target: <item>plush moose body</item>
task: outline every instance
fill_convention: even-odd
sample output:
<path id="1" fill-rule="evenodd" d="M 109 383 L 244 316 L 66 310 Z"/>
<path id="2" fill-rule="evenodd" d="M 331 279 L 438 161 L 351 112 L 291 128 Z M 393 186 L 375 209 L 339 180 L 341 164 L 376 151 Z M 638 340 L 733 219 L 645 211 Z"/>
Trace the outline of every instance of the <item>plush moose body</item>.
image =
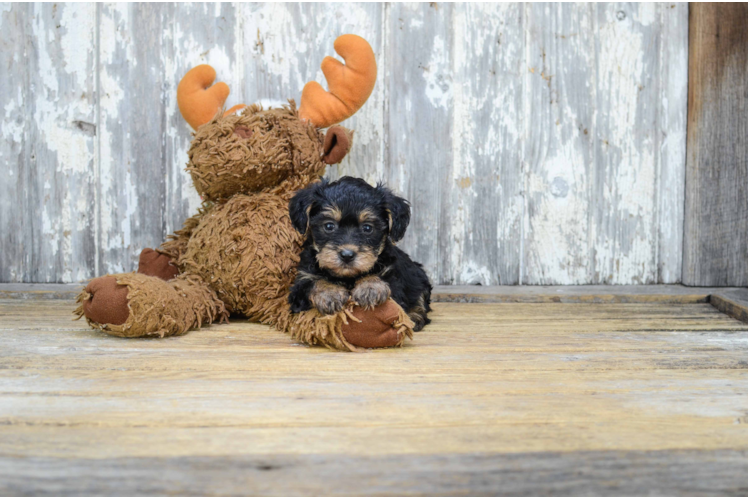
<path id="1" fill-rule="evenodd" d="M 207 65 L 195 67 L 179 82 L 178 99 L 182 115 L 196 130 L 189 152 L 188 170 L 204 202 L 198 213 L 156 250 L 142 250 L 138 272 L 99 277 L 91 281 L 79 297 L 78 317 L 85 316 L 89 324 L 111 334 L 126 337 L 179 335 L 234 314 L 272 325 L 291 334 L 296 340 L 347 350 L 368 347 L 396 346 L 412 335 L 413 322 L 392 299 L 373 310 L 365 310 L 352 303 L 337 314 L 325 316 L 315 310 L 292 315 L 287 300 L 304 236 L 295 231 L 288 214 L 288 202 L 296 191 L 320 180 L 327 164 L 338 163 L 350 149 L 352 132 L 335 124 L 357 112 L 371 93 L 377 75 L 374 54 L 366 41 L 352 34 L 337 38 L 334 49 L 346 60 L 345 65 L 328 56 L 321 65 L 330 87 L 329 93 L 314 81 L 305 85 L 299 111 L 292 100 L 282 108 L 266 110 L 257 105 L 235 107 L 225 113 L 220 112 L 229 92 L 225 84 L 212 85 L 216 73 Z"/>

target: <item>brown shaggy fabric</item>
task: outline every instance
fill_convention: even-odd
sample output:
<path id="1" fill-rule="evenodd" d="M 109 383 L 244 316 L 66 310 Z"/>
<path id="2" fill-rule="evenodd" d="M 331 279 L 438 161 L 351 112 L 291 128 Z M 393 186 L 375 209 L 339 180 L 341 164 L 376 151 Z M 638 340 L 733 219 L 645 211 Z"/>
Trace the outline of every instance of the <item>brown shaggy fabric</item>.
<path id="1" fill-rule="evenodd" d="M 289 100 L 289 105 L 279 109 L 264 110 L 258 105 L 247 106 L 241 113 L 222 117 L 218 114 L 211 122 L 199 128 L 195 135 L 188 153 L 189 161 L 187 169 L 190 173 L 198 193 L 206 199 L 212 201 L 225 199 L 237 193 L 247 193 L 268 190 L 279 194 L 285 191 L 290 195 L 299 188 L 317 179 L 323 174 L 325 165 L 321 160 L 322 150 L 321 135 L 314 126 L 299 119 L 294 102 Z M 252 132 L 246 139 L 234 132 L 237 126 Z"/>
<path id="2" fill-rule="evenodd" d="M 210 213 L 212 206 L 211 202 L 205 202 L 202 206 L 198 208 L 198 213 L 190 218 L 186 219 L 181 230 L 177 230 L 173 235 L 169 235 L 166 241 L 159 247 L 158 251 L 171 257 L 172 263 L 176 264 L 179 258 L 185 251 L 193 230 L 196 228 L 202 218 L 206 213 Z"/>
<path id="3" fill-rule="evenodd" d="M 263 193 L 252 195 L 236 195 L 225 202 L 214 207 L 209 216 L 204 217 L 193 231 L 184 252 L 178 260 L 178 266 L 186 272 L 201 277 L 208 286 L 215 291 L 231 312 L 246 314 L 259 299 L 267 300 L 286 296 L 294 278 L 302 237 L 292 226 L 288 213 L 287 200 L 277 195 Z"/>

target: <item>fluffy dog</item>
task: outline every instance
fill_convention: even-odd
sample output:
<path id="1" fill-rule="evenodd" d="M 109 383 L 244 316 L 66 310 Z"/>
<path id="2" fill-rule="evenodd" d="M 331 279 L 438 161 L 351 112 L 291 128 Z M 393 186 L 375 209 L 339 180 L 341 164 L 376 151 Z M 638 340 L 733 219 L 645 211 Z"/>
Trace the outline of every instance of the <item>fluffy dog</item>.
<path id="1" fill-rule="evenodd" d="M 406 253 L 394 246 L 404 235 L 410 220 L 410 206 L 406 200 L 395 195 L 380 183 L 376 188 L 361 179 L 344 177 L 334 182 L 323 181 L 297 192 L 289 203 L 290 218 L 297 231 L 306 236 L 295 281 L 289 295 L 290 311 L 297 313 L 314 307 L 325 315 L 341 311 L 350 299 L 366 309 L 382 304 L 390 297 L 401 306 L 415 324 L 414 331 L 420 331 L 429 321 L 431 285 L 421 265 L 411 260 Z"/>

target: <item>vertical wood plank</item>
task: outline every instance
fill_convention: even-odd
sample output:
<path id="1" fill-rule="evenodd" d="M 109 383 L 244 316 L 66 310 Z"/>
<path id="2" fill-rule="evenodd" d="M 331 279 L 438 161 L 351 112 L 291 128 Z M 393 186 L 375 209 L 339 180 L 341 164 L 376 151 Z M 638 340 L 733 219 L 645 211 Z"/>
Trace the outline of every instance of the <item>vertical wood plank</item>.
<path id="1" fill-rule="evenodd" d="M 688 122 L 683 282 L 689 285 L 722 286 L 748 286 L 748 140 L 748 29 L 748 5 L 744 3 L 724 4 L 705 4 L 693 3 L 690 11 Z"/>
<path id="2" fill-rule="evenodd" d="M 413 208 L 411 224 L 400 246 L 415 260 L 420 262 L 435 283 L 448 282 L 450 277 L 444 275 L 446 255 L 440 255 L 439 239 L 450 232 L 449 220 L 444 215 L 452 209 L 445 201 L 445 190 L 451 183 L 451 166 L 454 156 L 452 149 L 453 116 L 454 62 L 452 55 L 452 20 L 453 4 L 391 4 L 387 21 L 387 57 L 388 103 L 387 132 L 388 136 L 386 174 L 385 178 L 390 186 L 411 201 Z"/>
<path id="3" fill-rule="evenodd" d="M 171 6 L 167 11 L 167 17 L 162 26 L 162 41 L 164 77 L 162 95 L 166 124 L 164 163 L 166 171 L 164 227 L 163 237 L 181 228 L 185 219 L 195 213 L 201 201 L 185 168 L 188 160 L 187 152 L 192 138 L 191 128 L 183 119 L 177 106 L 176 89 L 181 77 L 192 68 L 200 64 L 209 64 L 215 68 L 217 81 L 226 82 L 232 91 L 227 101 L 228 106 L 243 102 L 243 52 L 241 30 L 241 20 L 236 6 L 228 3 L 215 4 L 203 3 L 179 3 Z"/>
<path id="4" fill-rule="evenodd" d="M 452 162 L 446 165 L 448 180 L 440 202 L 447 207 L 439 236 L 439 254 L 443 263 L 440 279 L 442 283 L 497 285 L 516 284 L 519 279 L 523 201 L 522 196 L 521 143 L 524 63 L 523 7 L 519 4 L 456 4 L 451 27 L 453 34 L 453 129 L 450 137 L 443 137 L 442 149 L 447 149 L 451 140 Z M 415 205 L 414 210 L 421 212 L 421 205 Z"/>
<path id="5" fill-rule="evenodd" d="M 241 4 L 244 56 L 244 96 L 248 103 L 260 102 L 275 106 L 286 103 L 288 99 L 294 99 L 298 106 L 302 88 L 307 81 L 316 80 L 327 89 L 327 84 L 319 66 L 326 55 L 342 59 L 334 52 L 333 43 L 341 34 L 354 33 L 364 38 L 372 45 L 379 68 L 378 78 L 373 93 L 361 110 L 341 124 L 355 130 L 353 150 L 339 165 L 327 167 L 327 176 L 334 179 L 346 174 L 364 178 L 371 184 L 381 180 L 384 172 L 384 102 L 386 65 L 383 50 L 383 4 L 359 3 L 299 4 Z"/>
<path id="6" fill-rule="evenodd" d="M 27 146 L 28 190 L 24 195 L 28 197 L 32 217 L 30 226 L 22 229 L 31 232 L 31 247 L 24 250 L 31 253 L 30 266 L 24 273 L 30 282 L 60 282 L 81 281 L 91 276 L 95 268 L 96 249 L 95 240 L 95 190 L 92 185 L 95 174 L 95 53 L 96 7 L 92 4 L 47 4 L 35 3 L 28 14 L 30 44 L 27 56 L 29 86 L 33 93 L 28 100 L 29 129 Z"/>
<path id="7" fill-rule="evenodd" d="M 670 3 L 659 6 L 660 23 L 659 74 L 659 96 L 656 104 L 658 113 L 658 137 L 655 146 L 659 148 L 658 205 L 658 283 L 680 283 L 683 258 L 683 230 L 685 186 L 687 102 L 688 63 L 688 3 Z"/>
<path id="8" fill-rule="evenodd" d="M 30 168 L 28 162 L 28 137 L 29 119 L 27 111 L 30 105 L 29 71 L 26 66 L 29 48 L 30 4 L 2 3 L 0 7 L 0 90 L 0 106 L 3 122 L 0 132 L 0 167 L 5 174 L 0 182 L 0 282 L 30 281 L 30 267 L 32 236 L 32 210 L 30 200 Z"/>
<path id="9" fill-rule="evenodd" d="M 657 282 L 657 169 L 659 133 L 657 129 L 658 101 L 658 18 L 655 4 L 631 4 L 608 3 L 595 5 L 597 26 L 595 43 L 596 99 L 595 104 L 596 120 L 593 133 L 595 160 L 595 172 L 591 195 L 592 226 L 593 282 L 611 284 L 647 284 Z"/>
<path id="10" fill-rule="evenodd" d="M 524 284 L 640 283 L 672 282 L 679 280 L 678 263 L 682 239 L 680 233 L 683 197 L 682 170 L 685 114 L 682 105 L 685 79 L 682 24 L 685 10 L 668 5 L 634 4 L 565 5 L 559 6 L 533 5 L 531 11 L 528 54 L 530 71 L 529 116 L 540 128 L 531 127 L 525 153 L 528 164 Z"/>
<path id="11" fill-rule="evenodd" d="M 154 247 L 162 242 L 165 231 L 165 193 L 167 174 L 165 163 L 166 112 L 162 89 L 165 83 L 162 35 L 166 29 L 168 4 L 100 4 L 99 124 L 100 171 L 99 175 L 100 261 L 100 274 L 126 272 L 135 268 L 140 250 L 144 247 Z"/>
<path id="12" fill-rule="evenodd" d="M 591 4 L 527 4 L 525 91 L 525 120 L 526 206 L 524 226 L 524 256 L 521 282 L 525 284 L 589 283 L 593 281 L 591 261 L 595 258 L 592 246 L 591 213 L 590 192 L 594 183 L 595 164 L 594 149 L 596 87 L 595 60 L 595 11 Z"/>

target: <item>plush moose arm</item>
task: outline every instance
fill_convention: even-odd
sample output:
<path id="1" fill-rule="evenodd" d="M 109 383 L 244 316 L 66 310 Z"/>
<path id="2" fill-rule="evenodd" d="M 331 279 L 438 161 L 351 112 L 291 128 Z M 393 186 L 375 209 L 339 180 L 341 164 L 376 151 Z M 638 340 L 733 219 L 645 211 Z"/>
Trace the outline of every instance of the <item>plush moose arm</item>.
<path id="1" fill-rule="evenodd" d="M 198 213 L 191 217 L 185 220 L 183 227 L 167 237 L 167 241 L 162 244 L 158 250 L 160 253 L 168 255 L 175 263 L 185 251 L 189 240 L 192 234 L 193 230 L 197 227 L 205 212 L 208 207 L 203 206 L 198 209 Z"/>
<path id="2" fill-rule="evenodd" d="M 198 224 L 203 215 L 201 210 L 196 215 L 186 220 L 182 229 L 177 231 L 173 235 L 169 235 L 167 240 L 156 250 L 149 248 L 144 248 L 140 253 L 137 271 L 138 273 L 160 278 L 167 281 L 176 277 L 180 271 L 177 265 L 178 260 L 185 251 L 193 230 Z"/>

